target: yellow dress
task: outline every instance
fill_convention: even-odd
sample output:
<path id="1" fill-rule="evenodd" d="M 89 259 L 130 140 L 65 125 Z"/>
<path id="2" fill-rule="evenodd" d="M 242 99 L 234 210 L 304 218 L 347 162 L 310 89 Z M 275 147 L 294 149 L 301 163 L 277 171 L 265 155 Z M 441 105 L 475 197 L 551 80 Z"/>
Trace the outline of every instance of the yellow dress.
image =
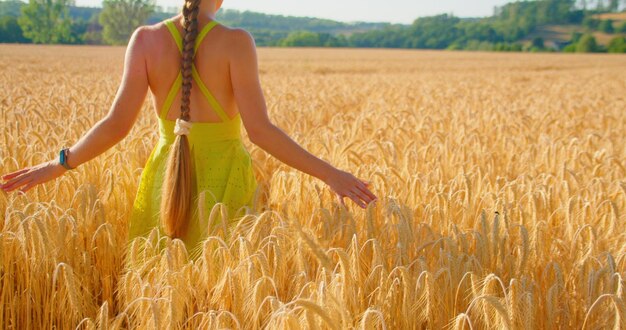
<path id="1" fill-rule="evenodd" d="M 199 247 L 198 243 L 205 238 L 212 225 L 208 218 L 216 202 L 223 202 L 227 208 L 231 218 L 244 206 L 250 207 L 258 185 L 252 169 L 251 157 L 241 141 L 241 120 L 239 112 L 234 118 L 229 118 L 220 105 L 201 80 L 195 66 L 192 66 L 193 78 L 213 109 L 222 120 L 217 123 L 209 123 L 199 122 L 193 123 L 188 136 L 193 162 L 194 178 L 194 188 L 192 206 L 192 214 L 186 236 L 182 238 L 188 250 Z M 178 76 L 172 86 L 160 112 L 158 120 L 160 133 L 160 139 L 150 155 L 141 176 L 138 189 L 129 221 L 129 240 L 139 236 L 146 236 L 155 226 L 164 236 L 159 217 L 162 185 L 164 177 L 169 148 L 177 136 L 173 133 L 175 121 L 167 120 L 167 114 L 178 92 L 182 86 L 182 72 Z M 182 37 L 171 20 L 164 21 L 182 54 Z M 217 23 L 213 20 L 203 28 L 198 35 L 195 46 L 195 52 L 206 35 Z"/>

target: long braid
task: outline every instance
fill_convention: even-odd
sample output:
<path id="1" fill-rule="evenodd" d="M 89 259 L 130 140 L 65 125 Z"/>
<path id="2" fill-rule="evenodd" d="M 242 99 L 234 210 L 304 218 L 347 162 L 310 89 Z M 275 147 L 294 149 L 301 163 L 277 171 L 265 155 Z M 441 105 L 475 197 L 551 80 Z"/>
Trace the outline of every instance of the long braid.
<path id="1" fill-rule="evenodd" d="M 182 238 L 186 233 L 191 212 L 192 186 L 192 177 L 193 169 L 189 142 L 186 134 L 177 134 L 176 139 L 170 148 L 165 177 L 162 189 L 161 212 L 161 223 L 165 233 L 172 238 Z M 198 24 L 197 19 L 199 8 L 200 0 L 186 0 L 183 7 L 184 27 L 182 57 L 181 61 L 182 83 L 181 114 L 176 124 L 189 125 L 190 113 L 190 97 L 192 85 L 192 67 L 195 50 L 195 43 L 198 33 Z"/>
<path id="2" fill-rule="evenodd" d="M 186 0 L 183 10 L 184 22 L 183 26 L 184 30 L 183 41 L 182 60 L 181 67 L 183 80 L 182 87 L 181 114 L 180 118 L 187 121 L 189 120 L 190 102 L 190 94 L 192 86 L 192 67 L 195 43 L 198 33 L 198 27 L 197 16 L 198 16 L 200 0 Z"/>

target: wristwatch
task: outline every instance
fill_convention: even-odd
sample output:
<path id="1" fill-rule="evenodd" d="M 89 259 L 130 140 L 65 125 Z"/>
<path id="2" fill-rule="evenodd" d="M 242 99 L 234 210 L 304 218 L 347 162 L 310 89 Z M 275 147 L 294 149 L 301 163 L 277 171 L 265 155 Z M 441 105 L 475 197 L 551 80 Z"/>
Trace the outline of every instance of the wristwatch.
<path id="1" fill-rule="evenodd" d="M 69 149 L 67 148 L 65 148 L 61 150 L 59 156 L 59 161 L 62 166 L 67 169 L 70 170 L 74 169 L 74 168 L 69 166 L 67 162 L 68 152 L 69 154 Z"/>

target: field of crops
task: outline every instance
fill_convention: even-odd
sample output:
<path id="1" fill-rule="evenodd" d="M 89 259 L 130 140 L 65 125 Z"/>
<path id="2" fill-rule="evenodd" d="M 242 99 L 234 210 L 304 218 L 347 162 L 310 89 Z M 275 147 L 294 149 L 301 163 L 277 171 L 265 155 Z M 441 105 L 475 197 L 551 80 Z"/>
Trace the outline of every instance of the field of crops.
<path id="1" fill-rule="evenodd" d="M 127 223 L 142 167 L 158 138 L 156 115 L 147 98 L 142 114 L 128 137 L 101 157 L 58 179 L 23 194 L 0 195 L 0 329 L 232 328 L 428 329 L 575 329 L 626 328 L 626 78 L 626 57 L 619 55 L 504 54 L 370 50 L 315 50 L 259 49 L 260 71 L 272 120 L 311 152 L 370 182 L 380 200 L 366 211 L 351 204 L 343 210 L 323 182 L 285 166 L 245 139 L 261 189 L 255 213 L 228 227 L 219 206 L 206 215 L 219 219 L 198 260 L 189 260 L 182 242 L 152 236 L 127 242 Z M 124 49 L 102 47 L 0 46 L 0 173 L 56 157 L 57 150 L 73 143 L 109 110 L 121 77 Z"/>

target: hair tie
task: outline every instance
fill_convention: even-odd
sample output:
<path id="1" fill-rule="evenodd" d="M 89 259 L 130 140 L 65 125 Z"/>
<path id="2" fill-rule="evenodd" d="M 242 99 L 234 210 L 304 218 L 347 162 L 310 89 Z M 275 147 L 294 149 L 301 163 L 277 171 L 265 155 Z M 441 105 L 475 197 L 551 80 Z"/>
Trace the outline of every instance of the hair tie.
<path id="1" fill-rule="evenodd" d="M 179 118 L 176 120 L 176 124 L 174 130 L 174 134 L 179 135 L 189 135 L 190 130 L 192 125 L 192 123 Z"/>

